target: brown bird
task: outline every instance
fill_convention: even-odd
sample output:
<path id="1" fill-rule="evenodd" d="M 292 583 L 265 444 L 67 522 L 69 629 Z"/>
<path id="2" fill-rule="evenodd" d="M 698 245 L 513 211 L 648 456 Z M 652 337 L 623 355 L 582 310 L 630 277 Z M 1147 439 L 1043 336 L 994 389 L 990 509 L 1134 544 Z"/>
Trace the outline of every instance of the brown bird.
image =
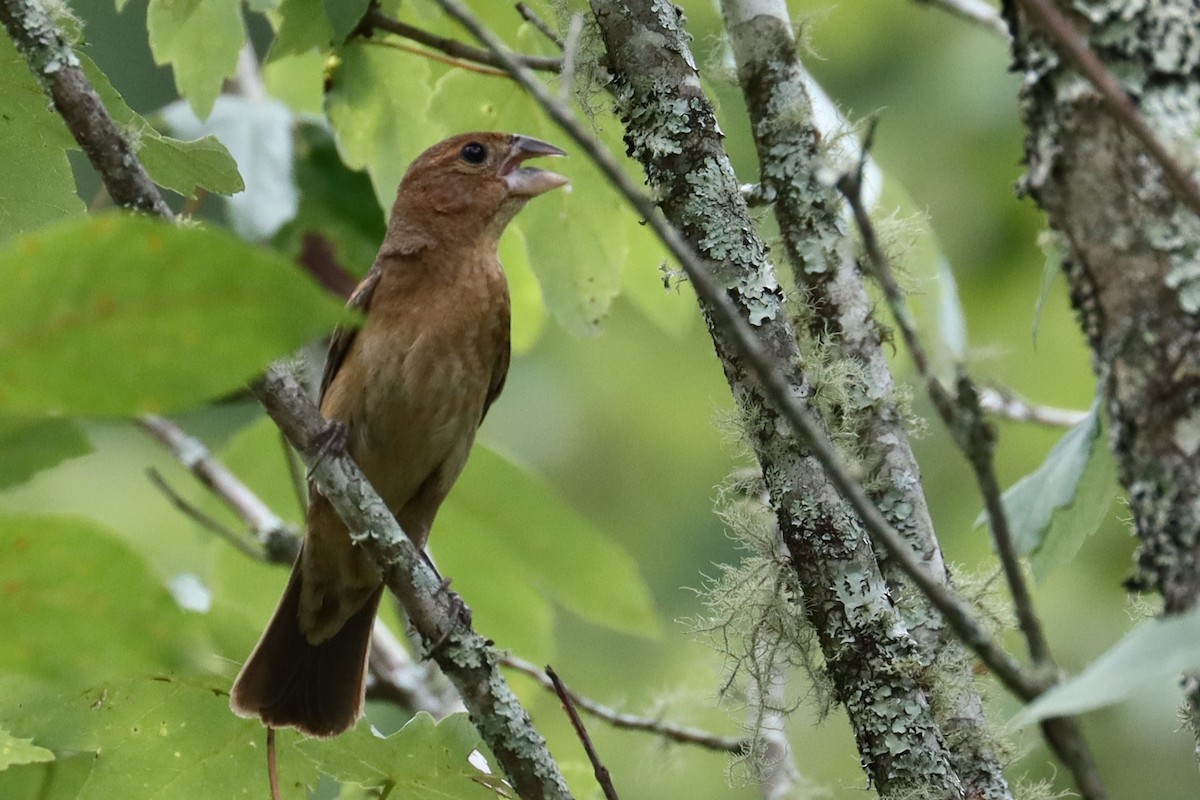
<path id="1" fill-rule="evenodd" d="M 463 134 L 439 143 L 418 156 L 403 176 L 380 253 L 348 303 L 368 316 L 362 329 L 341 329 L 333 336 L 321 384 L 320 407 L 325 418 L 345 426 L 346 447 L 418 549 L 424 546 L 437 511 L 466 462 L 478 426 L 504 384 L 510 357 L 510 305 L 507 285 L 496 250 L 502 231 L 529 199 L 568 183 L 565 177 L 521 164 L 532 157 L 566 155 L 558 148 L 530 137 L 491 132 Z M 260 718 L 268 727 L 293 727 L 310 736 L 331 737 L 353 727 L 362 712 L 371 630 L 383 589 L 380 574 L 368 555 L 355 545 L 331 504 L 311 486 L 306 538 L 276 612 L 231 689 L 231 709 L 240 716 Z"/>

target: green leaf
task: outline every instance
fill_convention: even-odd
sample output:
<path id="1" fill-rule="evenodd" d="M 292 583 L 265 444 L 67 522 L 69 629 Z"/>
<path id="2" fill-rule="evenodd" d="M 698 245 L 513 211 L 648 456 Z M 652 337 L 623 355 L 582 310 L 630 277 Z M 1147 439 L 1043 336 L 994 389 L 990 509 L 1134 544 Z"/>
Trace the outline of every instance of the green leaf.
<path id="1" fill-rule="evenodd" d="M 217 99 L 207 120 L 201 123 L 185 102 L 173 103 L 162 110 L 163 118 L 173 131 L 191 138 L 211 133 L 203 141 L 221 142 L 217 147 L 226 148 L 242 166 L 243 190 L 224 200 L 227 216 L 234 231 L 243 239 L 258 242 L 269 238 L 297 213 L 298 194 L 293 175 L 293 113 L 283 104 L 270 98 L 252 99 L 224 94 Z"/>
<path id="2" fill-rule="evenodd" d="M 14 737 L 6 728 L 0 727 L 0 770 L 5 770 L 11 766 L 34 763 L 40 763 L 54 760 L 55 756 L 53 752 L 42 747 L 32 744 L 31 740 Z"/>
<path id="3" fill-rule="evenodd" d="M 0 489 L 23 483 L 39 471 L 50 468 L 68 459 L 85 455 L 92 452 L 92 447 L 86 435 L 75 421 L 58 417 L 17 417 L 0 415 L 0 453 L 4 454 L 0 462 Z"/>
<path id="4" fill-rule="evenodd" d="M 1017 550 L 1022 555 L 1033 555 L 1034 574 L 1039 580 L 1055 566 L 1072 558 L 1086 538 L 1092 534 L 1107 514 L 1115 495 L 1115 465 L 1101 435 L 1100 409 L 1098 399 L 1085 418 L 1075 425 L 1057 442 L 1038 469 L 1020 479 L 1004 493 L 1003 502 Z M 976 521 L 977 526 L 987 521 L 982 513 Z"/>
<path id="5" fill-rule="evenodd" d="M 1099 657 L 1080 674 L 1054 687 L 1037 698 L 1018 713 L 1014 720 L 1016 725 L 1025 725 L 1050 717 L 1076 714 L 1120 702 L 1145 687 L 1168 680 L 1177 680 L 1180 675 L 1200 671 L 1200 609 L 1183 614 L 1142 623 L 1129 632 L 1115 645 Z"/>
<path id="6" fill-rule="evenodd" d="M 295 179 L 300 191 L 300 206 L 295 218 L 281 230 L 276 239 L 276 246 L 288 253 L 299 255 L 305 234 L 318 233 L 333 245 L 338 262 L 353 275 L 362 276 L 373 262 L 386 230 L 383 213 L 376 201 L 369 178 L 365 173 L 350 170 L 342 163 L 330 132 L 321 125 L 303 124 L 298 129 Z"/>
<path id="7" fill-rule="evenodd" d="M 323 0 L 323 10 L 331 28 L 334 41 L 339 42 L 344 41 L 361 21 L 366 13 L 371 0 Z"/>
<path id="8" fill-rule="evenodd" d="M 333 32 L 322 0 L 282 0 L 277 11 L 277 30 L 266 60 L 269 64 L 289 55 L 300 55 L 316 48 L 327 49 L 333 41 Z"/>
<path id="9" fill-rule="evenodd" d="M 265 757 L 262 726 L 256 721 L 240 719 L 229 710 L 227 683 L 160 676 L 109 681 L 83 690 L 65 691 L 31 686 L 28 682 L 0 678 L 0 716 L 11 721 L 10 727 L 58 753 L 82 751 L 92 753 L 93 767 L 78 795 L 79 800 L 144 797 L 250 797 L 263 795 Z M 316 771 L 289 744 L 295 736 L 281 731 L 277 739 L 282 796 L 302 800 L 317 781 Z"/>
<path id="10" fill-rule="evenodd" d="M 326 108 L 345 164 L 352 169 L 366 169 L 371 178 L 380 208 L 390 210 L 401 178 L 409 163 L 421 152 L 441 138 L 439 129 L 429 120 L 431 94 L 428 61 L 417 58 L 402 59 L 403 53 L 353 40 L 337 50 L 338 63 L 330 76 L 330 86 L 326 94 Z"/>
<path id="11" fill-rule="evenodd" d="M 295 266 L 274 253 L 247 245 L 225 232 L 197 227 L 181 227 L 142 217 L 115 213 L 87 221 L 61 224 L 24 237 L 0 253 L 0 283 L 9 290 L 0 295 L 0 408 L 25 411 L 57 411 L 76 414 L 125 414 L 183 409 L 237 389 L 269 362 L 320 335 L 345 318 L 340 301 L 326 293 Z"/>
<path id="12" fill-rule="evenodd" d="M 240 0 L 150 0 L 147 15 L 150 47 L 156 64 L 172 66 L 176 85 L 180 94 L 191 103 L 199 117 L 207 117 L 224 81 L 235 73 L 238 55 L 245 41 L 245 31 Z"/>
<path id="13" fill-rule="evenodd" d="M 0 195 L 0 245 L 17 235 L 53 221 L 82 215 L 85 206 L 77 195 L 74 177 L 65 151 L 76 145 L 61 119 L 49 106 L 46 98 L 8 36 L 0 36 L 0 163 L 4 164 L 4 188 Z"/>
<path id="14" fill-rule="evenodd" d="M 582 617 L 617 630 L 640 635 L 658 635 L 660 627 L 651 596 L 632 558 L 568 506 L 543 480 L 520 468 L 485 446 L 476 445 L 467 467 L 444 506 L 452 518 L 440 517 L 435 526 L 433 545 L 438 558 L 444 561 L 457 583 L 459 574 L 486 575 L 491 586 L 478 586 L 467 596 L 483 607 L 490 605 L 493 596 L 513 593 L 513 586 L 529 585 Z M 504 569 L 497 569 L 492 559 L 496 550 L 506 550 L 511 559 Z M 505 581 L 494 580 L 497 574 L 505 574 Z M 497 603 L 505 602 L 503 597 L 494 597 Z"/>
<path id="15" fill-rule="evenodd" d="M 119 673 L 184 668 L 191 663 L 199 635 L 194 619 L 183 612 L 150 571 L 150 567 L 106 529 L 83 519 L 43 516 L 0 516 L 0 631 L 0 669 L 47 677 L 88 680 Z"/>
<path id="16" fill-rule="evenodd" d="M 498 777 L 478 770 L 467 760 L 472 752 L 483 749 L 482 741 L 465 713 L 452 714 L 438 723 L 426 712 L 416 714 L 398 733 L 386 738 L 375 736 L 365 724 L 331 741 L 303 740 L 296 743 L 296 749 L 311 760 L 316 768 L 342 782 L 372 787 L 391 786 L 394 795 L 415 800 L 440 800 L 444 798 L 479 799 L 495 798 L 502 783 Z"/>
<path id="17" fill-rule="evenodd" d="M 109 113 L 119 125 L 134 134 L 131 138 L 137 149 L 138 156 L 150 177 L 158 184 L 187 197 L 194 197 L 198 187 L 210 192 L 229 195 L 241 191 L 244 187 L 237 165 L 232 156 L 216 138 L 208 136 L 190 142 L 165 136 L 150 125 L 148 121 L 132 110 L 97 65 L 84 54 L 79 53 L 81 65 Z"/>

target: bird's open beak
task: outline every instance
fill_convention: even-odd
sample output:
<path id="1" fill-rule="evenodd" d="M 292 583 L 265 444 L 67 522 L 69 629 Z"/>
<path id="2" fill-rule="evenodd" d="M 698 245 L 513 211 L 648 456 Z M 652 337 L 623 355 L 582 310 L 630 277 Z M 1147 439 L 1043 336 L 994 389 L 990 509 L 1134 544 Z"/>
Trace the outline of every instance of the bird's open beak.
<path id="1" fill-rule="evenodd" d="M 508 189 L 510 196 L 525 197 L 533 197 L 568 184 L 569 180 L 565 177 L 553 172 L 532 167 L 521 167 L 522 162 L 532 158 L 543 156 L 566 156 L 563 150 L 540 140 L 520 135 L 514 135 L 508 155 L 501 168 L 501 175 Z"/>

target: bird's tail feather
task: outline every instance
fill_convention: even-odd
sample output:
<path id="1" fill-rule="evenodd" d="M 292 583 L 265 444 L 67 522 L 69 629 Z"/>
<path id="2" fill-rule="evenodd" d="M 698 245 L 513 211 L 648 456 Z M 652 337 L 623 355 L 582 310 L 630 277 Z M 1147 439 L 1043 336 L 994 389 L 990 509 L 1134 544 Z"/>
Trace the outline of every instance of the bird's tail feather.
<path id="1" fill-rule="evenodd" d="M 229 706 L 240 716 L 260 719 L 270 727 L 292 727 L 307 735 L 322 738 L 335 736 L 354 726 L 361 715 L 365 693 L 365 680 L 372 628 L 383 589 L 382 584 L 333 636 L 317 645 L 311 645 L 299 626 L 298 617 L 302 578 L 297 561 L 279 604 L 263 635 L 233 684 Z"/>

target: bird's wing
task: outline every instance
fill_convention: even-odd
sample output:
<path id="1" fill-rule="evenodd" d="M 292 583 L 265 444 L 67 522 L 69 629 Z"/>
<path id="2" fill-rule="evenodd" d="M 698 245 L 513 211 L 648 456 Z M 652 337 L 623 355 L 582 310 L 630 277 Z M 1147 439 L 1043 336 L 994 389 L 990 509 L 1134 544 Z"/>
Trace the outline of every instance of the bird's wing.
<path id="1" fill-rule="evenodd" d="M 492 404 L 496 400 L 504 386 L 510 361 L 511 347 L 509 338 L 505 336 L 501 350 L 494 365 L 491 379 L 480 420 L 480 424 L 486 416 L 488 410 Z"/>
<path id="2" fill-rule="evenodd" d="M 326 392 L 355 340 L 359 329 L 359 325 L 342 325 L 337 328 L 332 335 L 321 381 L 319 401 L 323 401 Z M 347 307 L 367 314 L 375 290 L 380 280 L 382 270 L 377 266 L 372 266 L 368 273 L 350 296 Z"/>

